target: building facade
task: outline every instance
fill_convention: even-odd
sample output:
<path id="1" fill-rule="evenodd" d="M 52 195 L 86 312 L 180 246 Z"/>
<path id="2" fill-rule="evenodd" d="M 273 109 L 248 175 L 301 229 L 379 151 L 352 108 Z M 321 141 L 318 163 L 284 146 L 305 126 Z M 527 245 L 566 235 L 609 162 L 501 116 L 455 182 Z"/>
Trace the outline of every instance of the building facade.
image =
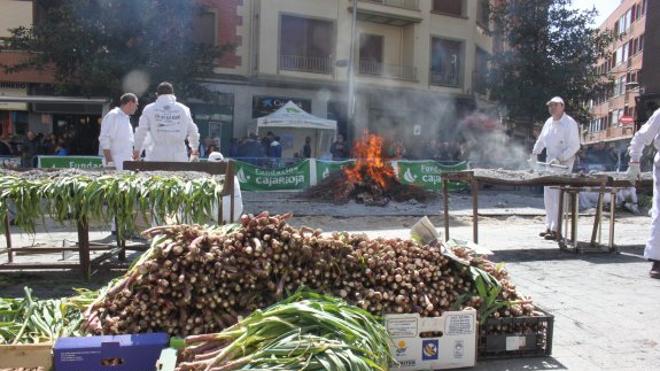
<path id="1" fill-rule="evenodd" d="M 649 4 L 648 0 L 624 0 L 599 28 L 614 33 L 615 40 L 610 47 L 608 58 L 601 60 L 598 66 L 598 72 L 605 78 L 612 82 L 611 89 L 590 102 L 593 119 L 584 129 L 583 142 L 587 146 L 599 143 L 613 143 L 618 148 L 626 148 L 634 133 L 638 107 L 636 101 L 642 91 L 643 82 L 641 78 L 643 71 L 653 71 L 653 62 L 645 69 L 646 40 L 648 35 L 647 28 L 653 19 L 647 12 Z"/>
<path id="2" fill-rule="evenodd" d="M 356 108 L 353 123 L 348 123 L 347 106 L 353 0 L 203 0 L 210 10 L 200 34 L 219 45 L 232 44 L 235 50 L 225 55 L 216 70 L 218 76 L 207 81 L 210 87 L 222 94 L 221 102 L 205 102 L 191 103 L 203 137 L 220 137 L 224 148 L 229 137 L 240 138 L 256 128 L 256 118 L 269 114 L 290 100 L 316 116 L 338 120 L 339 133 L 351 138 L 368 129 L 394 139 L 399 138 L 408 146 L 432 136 L 451 136 L 460 117 L 480 106 L 487 104 L 483 82 L 488 58 L 492 51 L 492 41 L 488 33 L 488 1 L 452 0 L 357 0 L 357 29 L 355 33 L 354 62 L 356 93 Z M 285 154 L 289 145 L 297 146 L 284 140 Z M 288 148 L 290 154 L 299 148 Z"/>

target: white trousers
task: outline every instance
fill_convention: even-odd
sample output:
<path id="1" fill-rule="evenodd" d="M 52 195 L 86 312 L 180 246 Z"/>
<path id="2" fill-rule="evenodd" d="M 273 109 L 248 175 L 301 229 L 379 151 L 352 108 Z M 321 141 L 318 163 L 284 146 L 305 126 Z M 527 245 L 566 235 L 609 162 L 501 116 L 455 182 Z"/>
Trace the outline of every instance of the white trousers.
<path id="1" fill-rule="evenodd" d="M 660 261 L 660 186 L 660 165 L 658 159 L 658 154 L 656 154 L 656 161 L 654 162 L 653 177 L 654 188 L 653 193 L 653 202 L 651 214 L 652 214 L 651 231 L 650 236 L 646 244 L 644 255 L 645 258 Z"/>
<path id="2" fill-rule="evenodd" d="M 546 214 L 545 219 L 545 223 L 546 229 L 557 232 L 559 228 L 558 220 L 559 214 L 559 201 L 560 191 L 557 189 L 551 189 L 551 187 L 544 187 L 544 203 Z"/>

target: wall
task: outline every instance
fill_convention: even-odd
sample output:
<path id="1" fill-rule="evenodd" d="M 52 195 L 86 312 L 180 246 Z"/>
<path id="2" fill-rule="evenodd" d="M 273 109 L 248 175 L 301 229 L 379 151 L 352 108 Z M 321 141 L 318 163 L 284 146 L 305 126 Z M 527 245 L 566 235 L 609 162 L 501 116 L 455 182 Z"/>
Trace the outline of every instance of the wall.
<path id="1" fill-rule="evenodd" d="M 24 26 L 30 26 L 32 23 L 33 9 L 31 1 L 0 0 L 0 38 L 10 36 L 9 29 Z"/>

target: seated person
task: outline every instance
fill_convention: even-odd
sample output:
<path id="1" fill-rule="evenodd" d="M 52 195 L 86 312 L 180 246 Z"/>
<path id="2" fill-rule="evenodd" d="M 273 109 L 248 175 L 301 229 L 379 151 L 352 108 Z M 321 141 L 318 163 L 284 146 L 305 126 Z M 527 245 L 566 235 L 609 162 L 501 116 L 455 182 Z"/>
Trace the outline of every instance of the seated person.
<path id="1" fill-rule="evenodd" d="M 639 214 L 640 212 L 638 206 L 638 200 L 635 187 L 621 188 L 617 191 L 616 198 L 616 208 L 624 208 L 634 214 Z M 582 210 L 596 208 L 598 200 L 598 192 L 579 192 L 579 205 Z M 609 208 L 611 201 L 611 195 L 609 192 L 603 194 L 603 208 Z"/>

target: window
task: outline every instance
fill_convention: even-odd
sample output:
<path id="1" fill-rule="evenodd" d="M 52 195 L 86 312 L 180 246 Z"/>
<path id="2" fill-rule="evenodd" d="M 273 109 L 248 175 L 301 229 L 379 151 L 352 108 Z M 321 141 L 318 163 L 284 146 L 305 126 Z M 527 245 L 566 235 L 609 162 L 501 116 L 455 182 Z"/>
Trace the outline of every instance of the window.
<path id="1" fill-rule="evenodd" d="M 383 59 L 384 37 L 379 35 L 361 34 L 360 37 L 359 62 L 360 73 L 380 75 L 383 71 Z"/>
<path id="2" fill-rule="evenodd" d="M 463 42 L 437 38 L 433 38 L 431 45 L 431 83 L 439 85 L 458 86 L 462 83 L 461 74 L 461 67 L 464 62 Z"/>
<path id="3" fill-rule="evenodd" d="M 194 17 L 192 24 L 192 36 L 194 41 L 201 44 L 212 45 L 216 45 L 216 34 L 217 36 L 216 27 L 216 14 L 212 12 L 205 11 L 198 14 Z"/>
<path id="4" fill-rule="evenodd" d="M 638 50 L 639 52 L 643 51 L 644 47 L 645 35 L 643 34 L 639 37 Z"/>
<path id="5" fill-rule="evenodd" d="M 334 40 L 333 33 L 333 23 L 329 21 L 324 21 L 285 15 L 281 17 L 280 42 L 280 68 L 286 70 L 290 70 L 317 73 L 330 73 L 332 69 L 332 63 L 331 58 L 333 51 Z"/>
<path id="6" fill-rule="evenodd" d="M 643 0 L 642 3 L 642 5 L 641 14 L 644 15 L 646 14 L 647 2 L 647 0 Z"/>
<path id="7" fill-rule="evenodd" d="M 473 76 L 473 90 L 477 92 L 482 94 L 486 93 L 487 88 L 485 83 L 488 75 L 488 64 L 489 56 L 488 52 L 484 50 L 479 47 L 476 47 L 475 52 L 475 70 Z"/>
<path id="8" fill-rule="evenodd" d="M 450 15 L 457 16 L 464 16 L 464 0 L 433 0 L 433 11 Z"/>
<path id="9" fill-rule="evenodd" d="M 477 16 L 476 18 L 477 24 L 481 25 L 483 28 L 488 29 L 490 20 L 490 4 L 489 0 L 478 0 L 477 7 Z"/>
<path id="10" fill-rule="evenodd" d="M 619 36 L 620 35 L 626 32 L 630 28 L 631 22 L 632 13 L 630 9 L 624 14 L 624 15 L 620 17 L 618 21 L 615 25 L 615 27 L 618 31 Z M 618 24 L 618 28 L 616 27 Z"/>

